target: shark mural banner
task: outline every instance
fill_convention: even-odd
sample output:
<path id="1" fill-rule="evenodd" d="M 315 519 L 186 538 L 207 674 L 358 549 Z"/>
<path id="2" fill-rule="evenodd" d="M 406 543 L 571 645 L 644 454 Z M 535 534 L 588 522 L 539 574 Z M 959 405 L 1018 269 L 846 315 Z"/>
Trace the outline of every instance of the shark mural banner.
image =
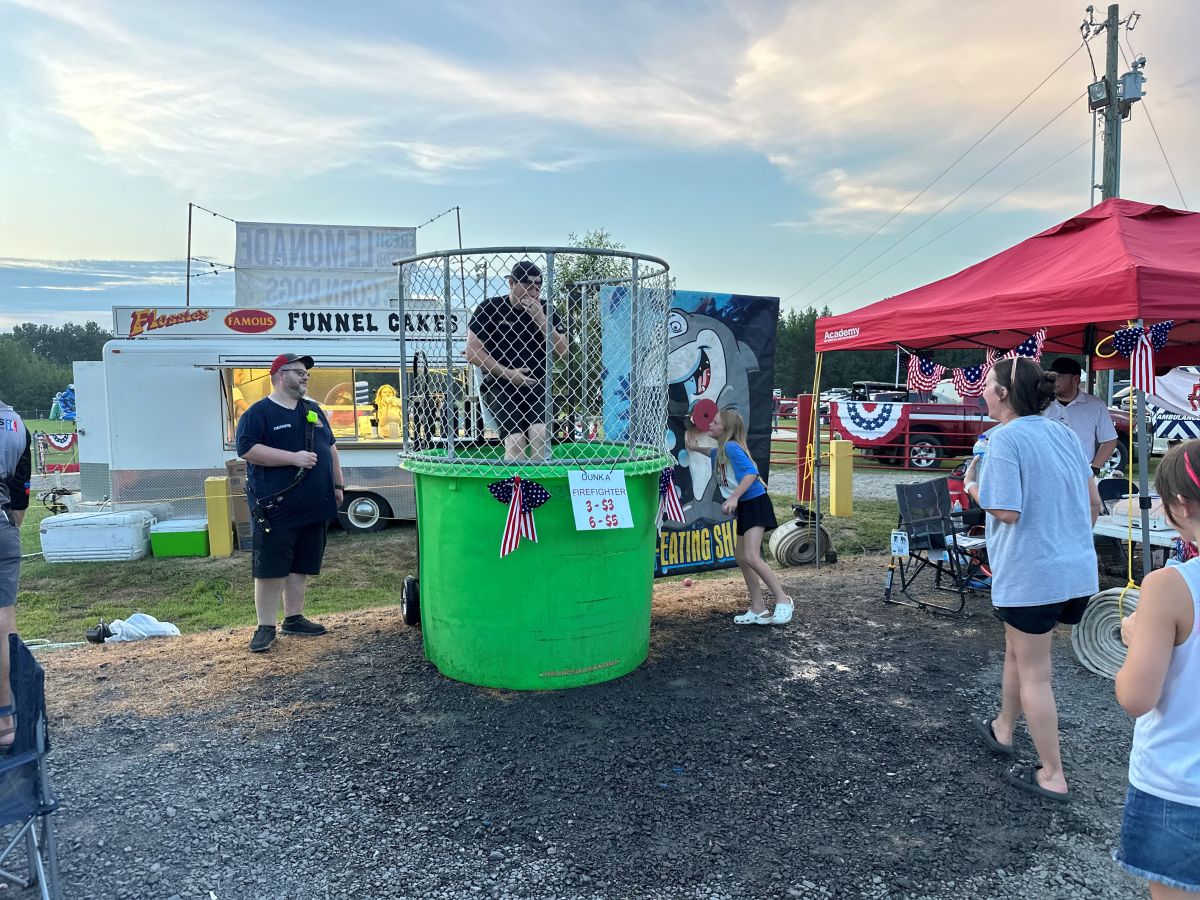
<path id="1" fill-rule="evenodd" d="M 721 506 L 732 487 L 719 482 L 708 454 L 687 452 L 683 436 L 696 406 L 736 409 L 747 423 L 749 450 L 765 482 L 769 476 L 770 442 L 774 364 L 779 298 L 676 290 L 668 320 L 668 423 L 665 445 L 675 460 L 673 478 L 686 519 L 686 523 L 663 522 L 655 565 L 657 576 L 735 566 L 734 550 L 736 535 L 733 521 L 722 513 Z"/>

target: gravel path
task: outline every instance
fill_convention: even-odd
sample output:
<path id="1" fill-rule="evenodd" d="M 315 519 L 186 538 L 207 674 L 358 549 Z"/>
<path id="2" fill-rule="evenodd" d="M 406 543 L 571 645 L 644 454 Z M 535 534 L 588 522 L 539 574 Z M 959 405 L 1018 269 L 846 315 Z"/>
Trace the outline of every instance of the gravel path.
<path id="1" fill-rule="evenodd" d="M 788 629 L 735 629 L 727 615 L 743 605 L 744 589 L 736 578 L 703 579 L 689 590 L 676 581 L 657 585 L 650 661 L 621 680 L 573 691 L 522 694 L 480 689 L 444 679 L 423 658 L 419 630 L 405 628 L 392 608 L 342 615 L 326 639 L 282 639 L 263 657 L 246 653 L 249 630 L 55 652 L 42 658 L 47 669 L 66 895 L 80 898 L 256 898 L 563 898 L 1140 898 L 1146 889 L 1120 874 L 1106 855 L 1117 835 L 1132 724 L 1114 703 L 1111 684 L 1081 669 L 1061 633 L 1056 671 L 1066 765 L 1076 800 L 1063 808 L 1020 794 L 1001 782 L 1003 763 L 980 746 L 967 718 L 994 708 L 1003 636 L 984 599 L 974 598 L 968 618 L 942 618 L 880 602 L 883 559 L 865 558 L 783 576 L 801 603 Z M 1032 751 L 1023 731 L 1017 741 L 1025 759 Z"/>
<path id="2" fill-rule="evenodd" d="M 882 499 L 896 501 L 895 484 L 924 481 L 947 474 L 948 470 L 940 470 L 928 473 L 912 470 L 859 470 L 854 471 L 853 480 L 853 497 L 860 499 Z M 795 470 L 784 470 L 776 467 L 772 469 L 768 482 L 770 491 L 774 493 L 795 496 L 796 484 Z M 828 470 L 823 470 L 821 474 L 821 495 L 826 498 L 829 494 Z"/>

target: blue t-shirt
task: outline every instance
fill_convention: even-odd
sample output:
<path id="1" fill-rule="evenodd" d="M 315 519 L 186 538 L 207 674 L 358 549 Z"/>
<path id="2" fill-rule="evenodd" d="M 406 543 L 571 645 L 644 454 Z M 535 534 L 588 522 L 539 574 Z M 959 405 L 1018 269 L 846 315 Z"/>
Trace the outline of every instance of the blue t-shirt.
<path id="1" fill-rule="evenodd" d="M 277 507 L 269 511 L 268 518 L 272 529 L 292 528 L 337 518 L 337 508 L 333 491 L 332 447 L 335 442 L 325 413 L 312 400 L 299 403 L 295 409 L 289 409 L 266 397 L 249 407 L 239 420 L 237 432 L 237 453 L 242 456 L 257 444 L 293 452 L 308 449 L 306 415 L 309 409 L 317 411 L 318 422 L 313 428 L 313 450 L 317 455 L 317 464 L 306 473 L 298 486 L 289 490 Z M 268 500 L 283 490 L 295 480 L 298 470 L 295 466 L 264 466 L 247 463 L 247 487 L 248 501 L 252 509 L 258 499 Z"/>
<path id="2" fill-rule="evenodd" d="M 1075 435 L 1063 424 L 1038 416 L 1022 416 L 993 431 L 987 444 L 986 463 L 979 481 L 980 505 L 986 509 L 1012 510 L 1021 513 L 1017 522 L 1005 525 L 989 513 L 986 526 L 987 549 L 993 576 L 991 597 L 997 607 L 1020 607 L 1050 604 L 1098 592 L 1097 560 L 1094 548 L 1088 486 L 1091 476 L 1090 466 Z"/>
<path id="3" fill-rule="evenodd" d="M 733 492 L 744 477 L 751 474 L 758 475 L 758 471 L 754 462 L 741 446 L 732 442 L 725 443 L 726 454 L 733 469 L 733 473 L 717 471 L 717 475 L 723 495 L 727 497 Z M 766 489 L 760 480 L 756 480 L 746 492 L 740 496 L 739 500 L 753 499 L 766 493 Z M 717 448 L 710 448 L 709 453 L 710 458 L 716 466 L 718 452 Z"/>

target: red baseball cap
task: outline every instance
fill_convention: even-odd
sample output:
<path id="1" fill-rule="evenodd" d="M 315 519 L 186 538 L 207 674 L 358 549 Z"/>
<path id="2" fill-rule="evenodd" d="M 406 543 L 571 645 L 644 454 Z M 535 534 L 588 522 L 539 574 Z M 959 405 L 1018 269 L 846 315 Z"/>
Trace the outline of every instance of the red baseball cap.
<path id="1" fill-rule="evenodd" d="M 284 353 L 276 357 L 272 363 L 270 369 L 270 375 L 276 374 L 278 370 L 284 366 L 294 362 L 301 362 L 307 370 L 312 368 L 314 364 L 314 359 L 310 356 L 305 356 L 289 353 Z"/>

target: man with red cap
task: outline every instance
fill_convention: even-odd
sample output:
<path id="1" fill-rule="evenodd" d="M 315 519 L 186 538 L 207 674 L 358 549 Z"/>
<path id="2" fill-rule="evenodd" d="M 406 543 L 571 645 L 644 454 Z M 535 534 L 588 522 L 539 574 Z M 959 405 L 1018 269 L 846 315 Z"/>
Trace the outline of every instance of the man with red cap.
<path id="1" fill-rule="evenodd" d="M 251 652 L 264 652 L 274 644 L 279 604 L 282 599 L 285 614 L 281 629 L 284 634 L 307 636 L 324 635 L 326 628 L 303 617 L 307 578 L 320 572 L 329 520 L 335 519 L 343 498 L 344 486 L 338 453 L 329 423 L 322 409 L 306 397 L 312 357 L 286 353 L 275 358 L 270 367 L 272 392 L 248 408 L 237 424 L 237 452 L 247 463 L 247 497 L 251 510 L 253 545 L 252 565 L 258 626 L 250 645 Z"/>

